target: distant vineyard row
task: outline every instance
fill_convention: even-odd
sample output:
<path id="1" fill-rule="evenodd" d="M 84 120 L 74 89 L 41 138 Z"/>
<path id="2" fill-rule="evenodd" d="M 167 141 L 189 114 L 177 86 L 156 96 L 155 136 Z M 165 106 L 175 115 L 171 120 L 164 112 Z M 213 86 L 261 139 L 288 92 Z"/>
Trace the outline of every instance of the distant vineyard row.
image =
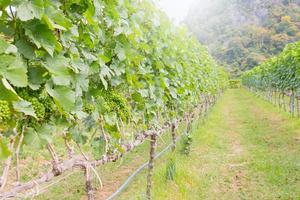
<path id="1" fill-rule="evenodd" d="M 287 45 L 283 52 L 277 56 L 270 59 L 258 66 L 247 72 L 243 74 L 242 80 L 243 84 L 250 88 L 251 90 L 264 92 L 268 97 L 266 97 L 270 100 L 274 99 L 275 103 L 282 107 L 285 107 L 287 96 L 289 99 L 289 110 L 293 115 L 297 112 L 300 117 L 299 105 L 300 97 L 300 42 Z"/>

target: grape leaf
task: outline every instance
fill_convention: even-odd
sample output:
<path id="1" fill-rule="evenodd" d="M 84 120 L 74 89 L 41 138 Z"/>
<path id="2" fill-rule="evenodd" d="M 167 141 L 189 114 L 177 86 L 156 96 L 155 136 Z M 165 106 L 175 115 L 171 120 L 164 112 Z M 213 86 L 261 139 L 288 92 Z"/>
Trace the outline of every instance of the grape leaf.
<path id="1" fill-rule="evenodd" d="M 46 61 L 46 64 L 44 65 L 46 68 L 50 73 L 55 84 L 58 85 L 66 86 L 70 85 L 70 84 L 72 77 L 70 73 L 71 66 L 69 62 L 71 62 L 67 58 L 61 55 L 56 56 L 52 57 L 49 56 Z"/>
<path id="2" fill-rule="evenodd" d="M 72 26 L 72 24 L 69 19 L 67 19 L 61 11 L 53 6 L 48 6 L 45 11 L 46 14 L 43 17 L 43 19 L 47 24 L 51 30 L 57 29 L 64 30 L 70 29 Z"/>
<path id="3" fill-rule="evenodd" d="M 25 0 L 17 7 L 17 14 L 18 18 L 22 21 L 27 21 L 36 18 L 40 20 L 44 13 L 44 4 L 43 0 L 29 0 L 31 1 Z"/>
<path id="4" fill-rule="evenodd" d="M 0 61 L 1 59 L 0 68 L 0 75 L 1 75 L 8 80 L 9 80 L 12 85 L 19 87 L 24 87 L 28 85 L 27 68 L 24 63 L 20 57 L 16 57 L 11 55 L 7 55 L 3 54 L 5 55 L 0 55 Z"/>
<path id="5" fill-rule="evenodd" d="M 39 132 L 38 132 L 32 128 L 28 127 L 25 133 L 24 139 L 24 143 L 27 145 L 29 145 L 34 148 L 39 149 L 43 148 L 49 141 L 51 141 L 50 133 L 49 131 L 51 130 L 45 131 L 43 130 L 43 126 L 40 130 L 39 128 Z"/>
<path id="6" fill-rule="evenodd" d="M 111 78 L 113 74 L 112 70 L 109 69 L 104 63 L 100 62 L 102 64 L 100 64 L 101 66 L 100 73 L 99 75 L 103 85 L 104 85 L 105 89 L 109 88 L 108 87 L 108 81 L 104 78 L 110 79 L 111 79 Z"/>
<path id="7" fill-rule="evenodd" d="M 7 7 L 11 2 L 11 0 L 0 0 L 0 9 L 3 9 Z"/>
<path id="8" fill-rule="evenodd" d="M 0 37 L 0 54 L 6 53 L 5 52 L 8 47 L 9 47 L 9 43 L 8 43 Z"/>
<path id="9" fill-rule="evenodd" d="M 17 49 L 18 47 L 18 52 L 22 54 L 25 58 L 30 59 L 34 59 L 35 57 L 34 50 L 32 46 L 26 41 L 22 39 L 21 39 L 16 42 Z"/>
<path id="10" fill-rule="evenodd" d="M 73 91 L 68 87 L 62 86 L 58 86 L 54 88 L 51 88 L 47 83 L 46 87 L 47 91 L 49 94 L 49 95 L 53 97 L 63 109 L 69 112 L 74 111 L 75 107 L 75 92 Z"/>
<path id="11" fill-rule="evenodd" d="M 15 54 L 17 53 L 17 49 L 16 46 L 15 46 L 11 44 L 10 44 L 0 37 L 0 54 L 4 54 L 2 53 L 9 54 Z"/>
<path id="12" fill-rule="evenodd" d="M 2 78 L 0 84 L 0 95 L 1 93 L 0 98 L 1 100 L 12 101 L 16 101 L 21 99 L 19 98 L 17 94 L 13 88 L 6 79 Z M 1 79 L 1 75 L 0 77 Z"/>
<path id="13" fill-rule="evenodd" d="M 13 102 L 13 106 L 14 108 L 17 112 L 21 112 L 25 114 L 26 115 L 27 115 L 37 118 L 34 110 L 31 103 L 27 101 L 23 101 L 25 100 L 21 101 Z"/>
<path id="14" fill-rule="evenodd" d="M 49 29 L 47 25 L 41 23 L 35 20 L 34 20 L 31 22 L 26 26 L 25 33 L 33 42 L 38 48 L 39 48 L 43 47 L 52 57 L 55 50 L 60 51 L 61 51 L 62 48 L 60 43 L 57 40 L 53 32 Z"/>
<path id="15" fill-rule="evenodd" d="M 38 87 L 42 84 L 46 82 L 46 77 L 40 75 L 44 75 L 47 74 L 47 70 L 44 68 L 40 66 L 30 66 L 28 69 L 29 85 Z"/>

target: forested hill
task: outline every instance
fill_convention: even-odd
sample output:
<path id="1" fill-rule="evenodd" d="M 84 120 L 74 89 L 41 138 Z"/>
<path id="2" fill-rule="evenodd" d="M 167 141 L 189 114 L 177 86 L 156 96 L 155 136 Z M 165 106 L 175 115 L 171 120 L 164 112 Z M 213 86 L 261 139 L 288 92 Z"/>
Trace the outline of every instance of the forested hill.
<path id="1" fill-rule="evenodd" d="M 206 3 L 200 2 L 193 7 L 184 22 L 198 37 L 201 42 L 207 45 L 213 55 L 224 65 L 237 74 L 239 70 L 243 71 L 251 68 L 268 58 L 281 52 L 286 44 L 300 40 L 300 0 L 211 0 Z"/>

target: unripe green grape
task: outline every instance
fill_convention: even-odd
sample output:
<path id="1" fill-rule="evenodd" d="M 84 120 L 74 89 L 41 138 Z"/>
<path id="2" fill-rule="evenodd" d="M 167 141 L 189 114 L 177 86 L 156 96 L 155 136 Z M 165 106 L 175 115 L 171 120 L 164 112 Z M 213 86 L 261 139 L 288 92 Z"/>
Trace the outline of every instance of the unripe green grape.
<path id="1" fill-rule="evenodd" d="M 27 101 L 30 99 L 30 96 L 27 90 L 23 89 L 18 89 L 17 92 L 19 96 L 23 99 Z"/>
<path id="2" fill-rule="evenodd" d="M 41 104 L 43 105 L 45 110 L 45 114 L 44 119 L 46 120 L 50 119 L 51 115 L 53 115 L 55 112 L 53 108 L 54 108 L 53 106 L 54 104 L 51 98 L 52 97 L 46 96 L 48 97 L 42 98 L 39 99 Z"/>
<path id="3" fill-rule="evenodd" d="M 42 121 L 44 119 L 45 115 L 45 108 L 43 104 L 39 102 L 39 100 L 38 99 L 34 97 L 35 98 L 31 98 L 30 101 L 32 105 L 38 120 L 38 121 Z"/>
<path id="4" fill-rule="evenodd" d="M 39 121 L 36 119 L 32 117 L 28 120 L 28 127 L 30 127 L 35 128 L 39 126 Z"/>
<path id="5" fill-rule="evenodd" d="M 120 94 L 113 90 L 105 91 L 103 90 L 101 93 L 107 104 L 108 108 L 108 112 L 116 112 L 119 117 L 123 120 L 128 120 L 130 117 L 130 108 L 126 99 Z"/>
<path id="6" fill-rule="evenodd" d="M 89 114 L 90 114 L 95 110 L 95 106 L 93 104 L 89 103 L 85 103 L 83 109 L 83 111 Z"/>
<path id="7" fill-rule="evenodd" d="M 39 98 L 41 90 L 33 90 L 27 87 L 28 88 L 16 88 L 16 91 L 19 96 L 23 99 L 27 101 L 31 101 L 29 100 L 34 97 L 36 98 Z"/>
<path id="8" fill-rule="evenodd" d="M 9 107 L 9 103 L 6 101 L 0 100 L 0 122 L 5 122 L 9 120 L 11 116 L 11 112 Z"/>
<path id="9" fill-rule="evenodd" d="M 40 104 L 41 103 L 44 105 L 45 109 L 45 110 L 50 111 L 52 110 L 53 102 L 51 98 L 49 97 L 45 97 L 47 98 L 42 98 L 38 99 L 40 100 Z"/>

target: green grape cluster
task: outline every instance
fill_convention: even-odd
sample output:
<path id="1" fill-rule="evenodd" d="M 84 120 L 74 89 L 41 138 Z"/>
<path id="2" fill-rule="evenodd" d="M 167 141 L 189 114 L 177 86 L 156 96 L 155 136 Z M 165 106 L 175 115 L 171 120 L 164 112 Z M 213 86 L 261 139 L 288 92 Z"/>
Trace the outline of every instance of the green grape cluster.
<path id="1" fill-rule="evenodd" d="M 52 97 L 46 96 L 48 97 L 39 98 L 40 103 L 43 105 L 45 111 L 44 118 L 45 120 L 50 118 L 51 116 L 51 114 L 52 116 L 54 112 L 53 107 L 53 102 L 51 98 Z"/>
<path id="2" fill-rule="evenodd" d="M 42 121 L 44 119 L 45 115 L 45 108 L 43 104 L 39 102 L 40 101 L 36 98 L 34 97 L 29 100 L 30 101 L 32 105 L 38 120 L 38 121 Z"/>
<path id="3" fill-rule="evenodd" d="M 6 101 L 0 100 L 0 122 L 5 122 L 9 120 L 11 116 L 11 114 L 12 114 L 10 109 L 9 107 L 9 103 Z"/>
<path id="4" fill-rule="evenodd" d="M 23 99 L 27 101 L 28 101 L 33 97 L 37 97 L 39 96 L 39 92 L 38 90 L 36 91 L 32 90 L 29 88 L 17 88 L 16 91 L 18 95 L 19 96 Z"/>
<path id="5" fill-rule="evenodd" d="M 31 103 L 34 109 L 38 119 L 37 120 L 38 122 L 49 119 L 53 113 L 53 102 L 51 98 L 47 95 L 43 95 L 43 91 L 42 89 L 38 90 L 33 90 L 29 88 L 17 88 L 16 90 L 19 96 L 23 99 Z M 29 120 L 32 121 L 33 119 Z"/>
<path id="6" fill-rule="evenodd" d="M 117 92 L 113 90 L 108 90 L 106 91 L 102 91 L 103 98 L 104 98 L 107 104 L 108 110 L 111 112 L 116 112 L 118 116 L 119 117 L 123 120 L 127 120 L 129 119 L 131 114 L 130 109 L 128 102 L 122 95 Z"/>
<path id="7" fill-rule="evenodd" d="M 39 126 L 40 124 L 38 120 L 32 117 L 30 117 L 27 122 L 28 127 L 35 128 Z"/>
<path id="8" fill-rule="evenodd" d="M 37 119 L 32 117 L 29 118 L 27 122 L 28 122 L 28 126 L 34 128 L 38 127 L 40 124 L 40 123 L 44 121 L 46 113 L 45 112 L 45 108 L 44 106 L 37 98 L 33 97 L 34 98 L 30 98 L 29 101 L 31 103 L 37 117 Z"/>
<path id="9" fill-rule="evenodd" d="M 23 99 L 25 100 L 29 100 L 30 99 L 30 95 L 29 94 L 26 90 L 22 89 L 18 89 L 20 90 L 17 90 L 18 96 L 19 96 Z"/>
<path id="10" fill-rule="evenodd" d="M 93 104 L 86 102 L 85 102 L 83 107 L 83 111 L 89 114 L 90 114 L 95 110 L 95 106 Z"/>

